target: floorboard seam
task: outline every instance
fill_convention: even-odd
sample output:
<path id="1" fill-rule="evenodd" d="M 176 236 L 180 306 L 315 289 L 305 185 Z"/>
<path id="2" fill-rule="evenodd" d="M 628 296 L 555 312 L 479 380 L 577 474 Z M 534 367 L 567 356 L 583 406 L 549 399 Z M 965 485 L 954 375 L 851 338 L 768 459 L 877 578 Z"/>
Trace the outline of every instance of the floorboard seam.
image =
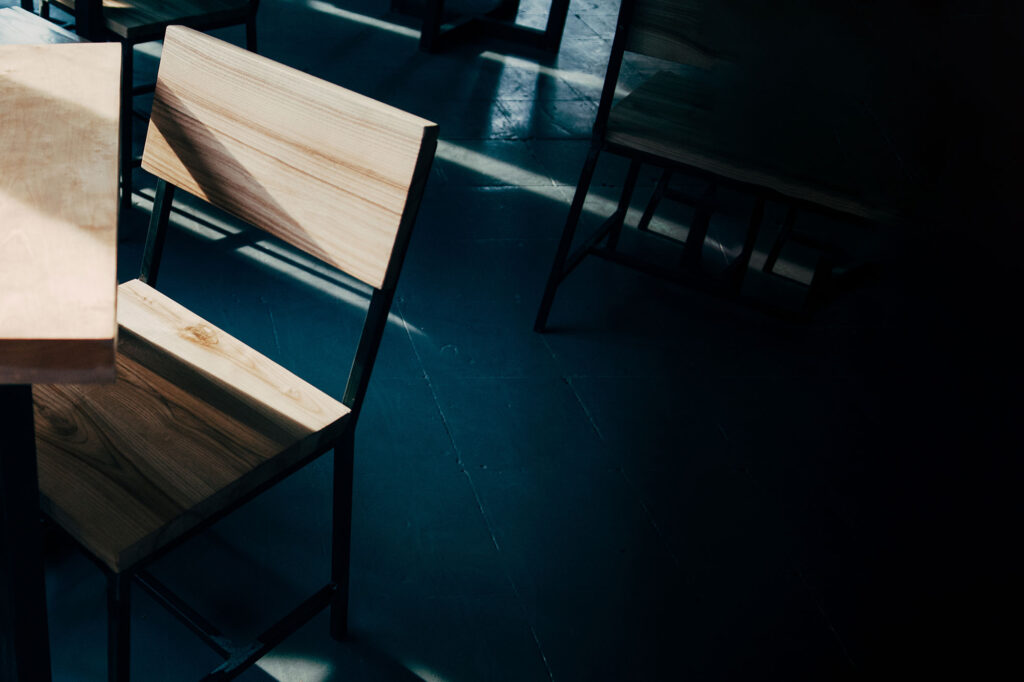
<path id="1" fill-rule="evenodd" d="M 672 547 L 667 536 L 659 525 L 646 500 L 643 492 L 629 477 L 626 473 L 624 467 L 620 465 L 617 469 L 619 474 L 636 496 L 639 504 L 648 522 L 652 527 L 675 566 L 681 568 L 682 564 Z M 563 380 L 570 388 L 577 402 L 586 416 L 591 426 L 603 443 L 607 443 L 607 439 L 603 435 L 596 422 L 576 388 L 573 384 L 571 376 L 562 376 Z"/>
<path id="2" fill-rule="evenodd" d="M 554 678 L 551 667 L 537 632 L 528 615 L 519 589 L 511 575 L 503 558 L 503 552 L 492 523 L 485 510 L 476 486 L 462 459 L 461 453 L 439 400 L 436 391 L 413 339 L 406 318 L 403 299 L 399 298 L 398 303 L 403 327 L 407 334 L 420 368 L 421 374 L 426 383 L 449 442 L 455 455 L 460 472 L 465 476 L 475 501 L 477 509 L 486 526 L 489 535 L 501 561 L 505 577 L 510 586 L 543 663 L 549 682 L 553 682 Z"/>

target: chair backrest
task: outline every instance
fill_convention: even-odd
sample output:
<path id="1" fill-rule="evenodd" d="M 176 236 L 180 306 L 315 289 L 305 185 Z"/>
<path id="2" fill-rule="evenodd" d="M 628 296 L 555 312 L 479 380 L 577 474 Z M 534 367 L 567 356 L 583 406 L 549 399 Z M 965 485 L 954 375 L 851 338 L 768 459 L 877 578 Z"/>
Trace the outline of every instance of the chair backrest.
<path id="1" fill-rule="evenodd" d="M 435 124 L 190 29 L 172 25 L 166 33 L 142 164 L 143 168 L 171 184 L 201 198 L 378 289 L 393 287 L 402 258 L 394 250 L 403 251 L 436 147 L 438 129 Z"/>
<path id="2" fill-rule="evenodd" d="M 714 67 L 720 59 L 709 37 L 708 25 L 717 23 L 708 19 L 720 15 L 714 10 L 715 0 L 622 0 L 593 131 L 593 140 L 603 139 L 607 125 L 607 120 L 617 93 L 617 86 L 624 54 L 627 51 L 706 69 Z"/>
<path id="3" fill-rule="evenodd" d="M 712 0 L 623 0 L 620 19 L 626 23 L 625 50 L 675 62 L 708 68 L 714 65 L 718 58 L 713 39 L 709 32 L 709 20 L 711 16 L 708 5 Z"/>

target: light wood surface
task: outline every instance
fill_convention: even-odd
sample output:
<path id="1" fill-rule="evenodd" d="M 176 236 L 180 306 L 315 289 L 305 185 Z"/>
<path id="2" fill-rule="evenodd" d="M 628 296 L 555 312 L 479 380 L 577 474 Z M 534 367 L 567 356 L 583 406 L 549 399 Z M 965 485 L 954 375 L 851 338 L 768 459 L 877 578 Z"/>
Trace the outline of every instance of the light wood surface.
<path id="1" fill-rule="evenodd" d="M 113 385 L 51 385 L 34 387 L 40 487 L 43 509 L 115 572 L 127 569 L 140 558 L 169 543 L 225 505 L 255 489 L 302 458 L 329 446 L 345 425 L 348 408 L 143 283 L 134 280 L 119 287 L 118 382 Z"/>
<path id="2" fill-rule="evenodd" d="M 0 9 L 0 45 L 32 45 L 83 42 L 80 37 L 60 27 L 53 23 L 19 7 L 8 7 Z"/>
<path id="3" fill-rule="evenodd" d="M 0 383 L 20 383 L 112 380 L 114 375 L 119 86 L 121 50 L 114 44 L 64 44 L 31 46 L 0 46 Z"/>
<path id="4" fill-rule="evenodd" d="M 168 24 L 181 24 L 200 28 L 244 22 L 251 3 L 247 0 L 103 0 L 102 14 L 104 27 L 116 35 L 134 42 L 140 42 L 146 39 L 159 39 Z M 76 5 L 76 0 L 50 0 L 55 4 L 73 13 Z"/>
<path id="5" fill-rule="evenodd" d="M 655 75 L 611 109 L 606 141 L 660 156 L 738 181 L 777 191 L 783 195 L 875 221 L 899 222 L 911 183 L 897 163 L 886 163 L 893 153 L 885 147 L 885 138 L 865 111 L 826 92 L 816 93 L 806 87 L 796 92 L 783 92 L 720 69 L 712 75 L 696 71 L 683 76 L 665 71 Z"/>
<path id="6" fill-rule="evenodd" d="M 427 139 L 431 150 L 437 136 L 437 125 L 183 27 L 171 27 L 167 32 L 142 167 L 379 289 L 385 281 L 393 245 L 404 216 L 409 189 L 415 178 L 422 144 Z M 214 103 L 220 100 L 231 102 L 242 118 Z"/>

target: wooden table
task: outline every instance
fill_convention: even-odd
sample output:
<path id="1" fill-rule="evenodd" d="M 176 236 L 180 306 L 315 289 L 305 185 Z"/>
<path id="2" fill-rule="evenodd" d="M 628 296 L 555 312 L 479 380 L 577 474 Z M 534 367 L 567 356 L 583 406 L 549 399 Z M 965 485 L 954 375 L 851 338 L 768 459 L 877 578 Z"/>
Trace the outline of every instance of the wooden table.
<path id="1" fill-rule="evenodd" d="M 0 427 L 4 432 L 0 437 L 0 680 L 50 680 L 48 635 L 40 542 L 32 383 L 113 382 L 116 335 L 116 240 L 118 181 L 118 123 L 121 53 L 117 44 L 0 45 L 0 267 Z M 0 13 L 0 24 L 9 28 L 26 17 Z"/>

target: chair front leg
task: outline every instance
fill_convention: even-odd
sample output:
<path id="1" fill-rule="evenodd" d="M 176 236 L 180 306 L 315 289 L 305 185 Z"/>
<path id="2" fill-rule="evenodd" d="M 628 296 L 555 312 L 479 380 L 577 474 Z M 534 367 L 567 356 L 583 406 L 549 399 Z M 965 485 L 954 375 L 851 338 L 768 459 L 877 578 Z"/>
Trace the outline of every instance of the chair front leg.
<path id="1" fill-rule="evenodd" d="M 564 267 L 582 212 L 585 201 L 597 163 L 600 151 L 598 145 L 592 145 L 588 153 L 556 252 L 535 321 L 534 330 L 538 332 L 544 331 L 557 288 L 565 276 Z"/>
<path id="2" fill-rule="evenodd" d="M 348 635 L 348 620 L 352 510 L 353 469 L 354 463 L 354 425 L 349 427 L 336 446 L 334 452 L 332 543 L 332 555 L 331 582 L 336 586 L 337 592 L 331 605 L 330 624 L 330 633 L 333 638 L 340 641 Z"/>
<path id="3" fill-rule="evenodd" d="M 130 675 L 130 623 L 131 617 L 130 598 L 131 577 L 125 574 L 109 574 L 107 578 L 108 642 L 108 682 L 128 682 Z"/>

